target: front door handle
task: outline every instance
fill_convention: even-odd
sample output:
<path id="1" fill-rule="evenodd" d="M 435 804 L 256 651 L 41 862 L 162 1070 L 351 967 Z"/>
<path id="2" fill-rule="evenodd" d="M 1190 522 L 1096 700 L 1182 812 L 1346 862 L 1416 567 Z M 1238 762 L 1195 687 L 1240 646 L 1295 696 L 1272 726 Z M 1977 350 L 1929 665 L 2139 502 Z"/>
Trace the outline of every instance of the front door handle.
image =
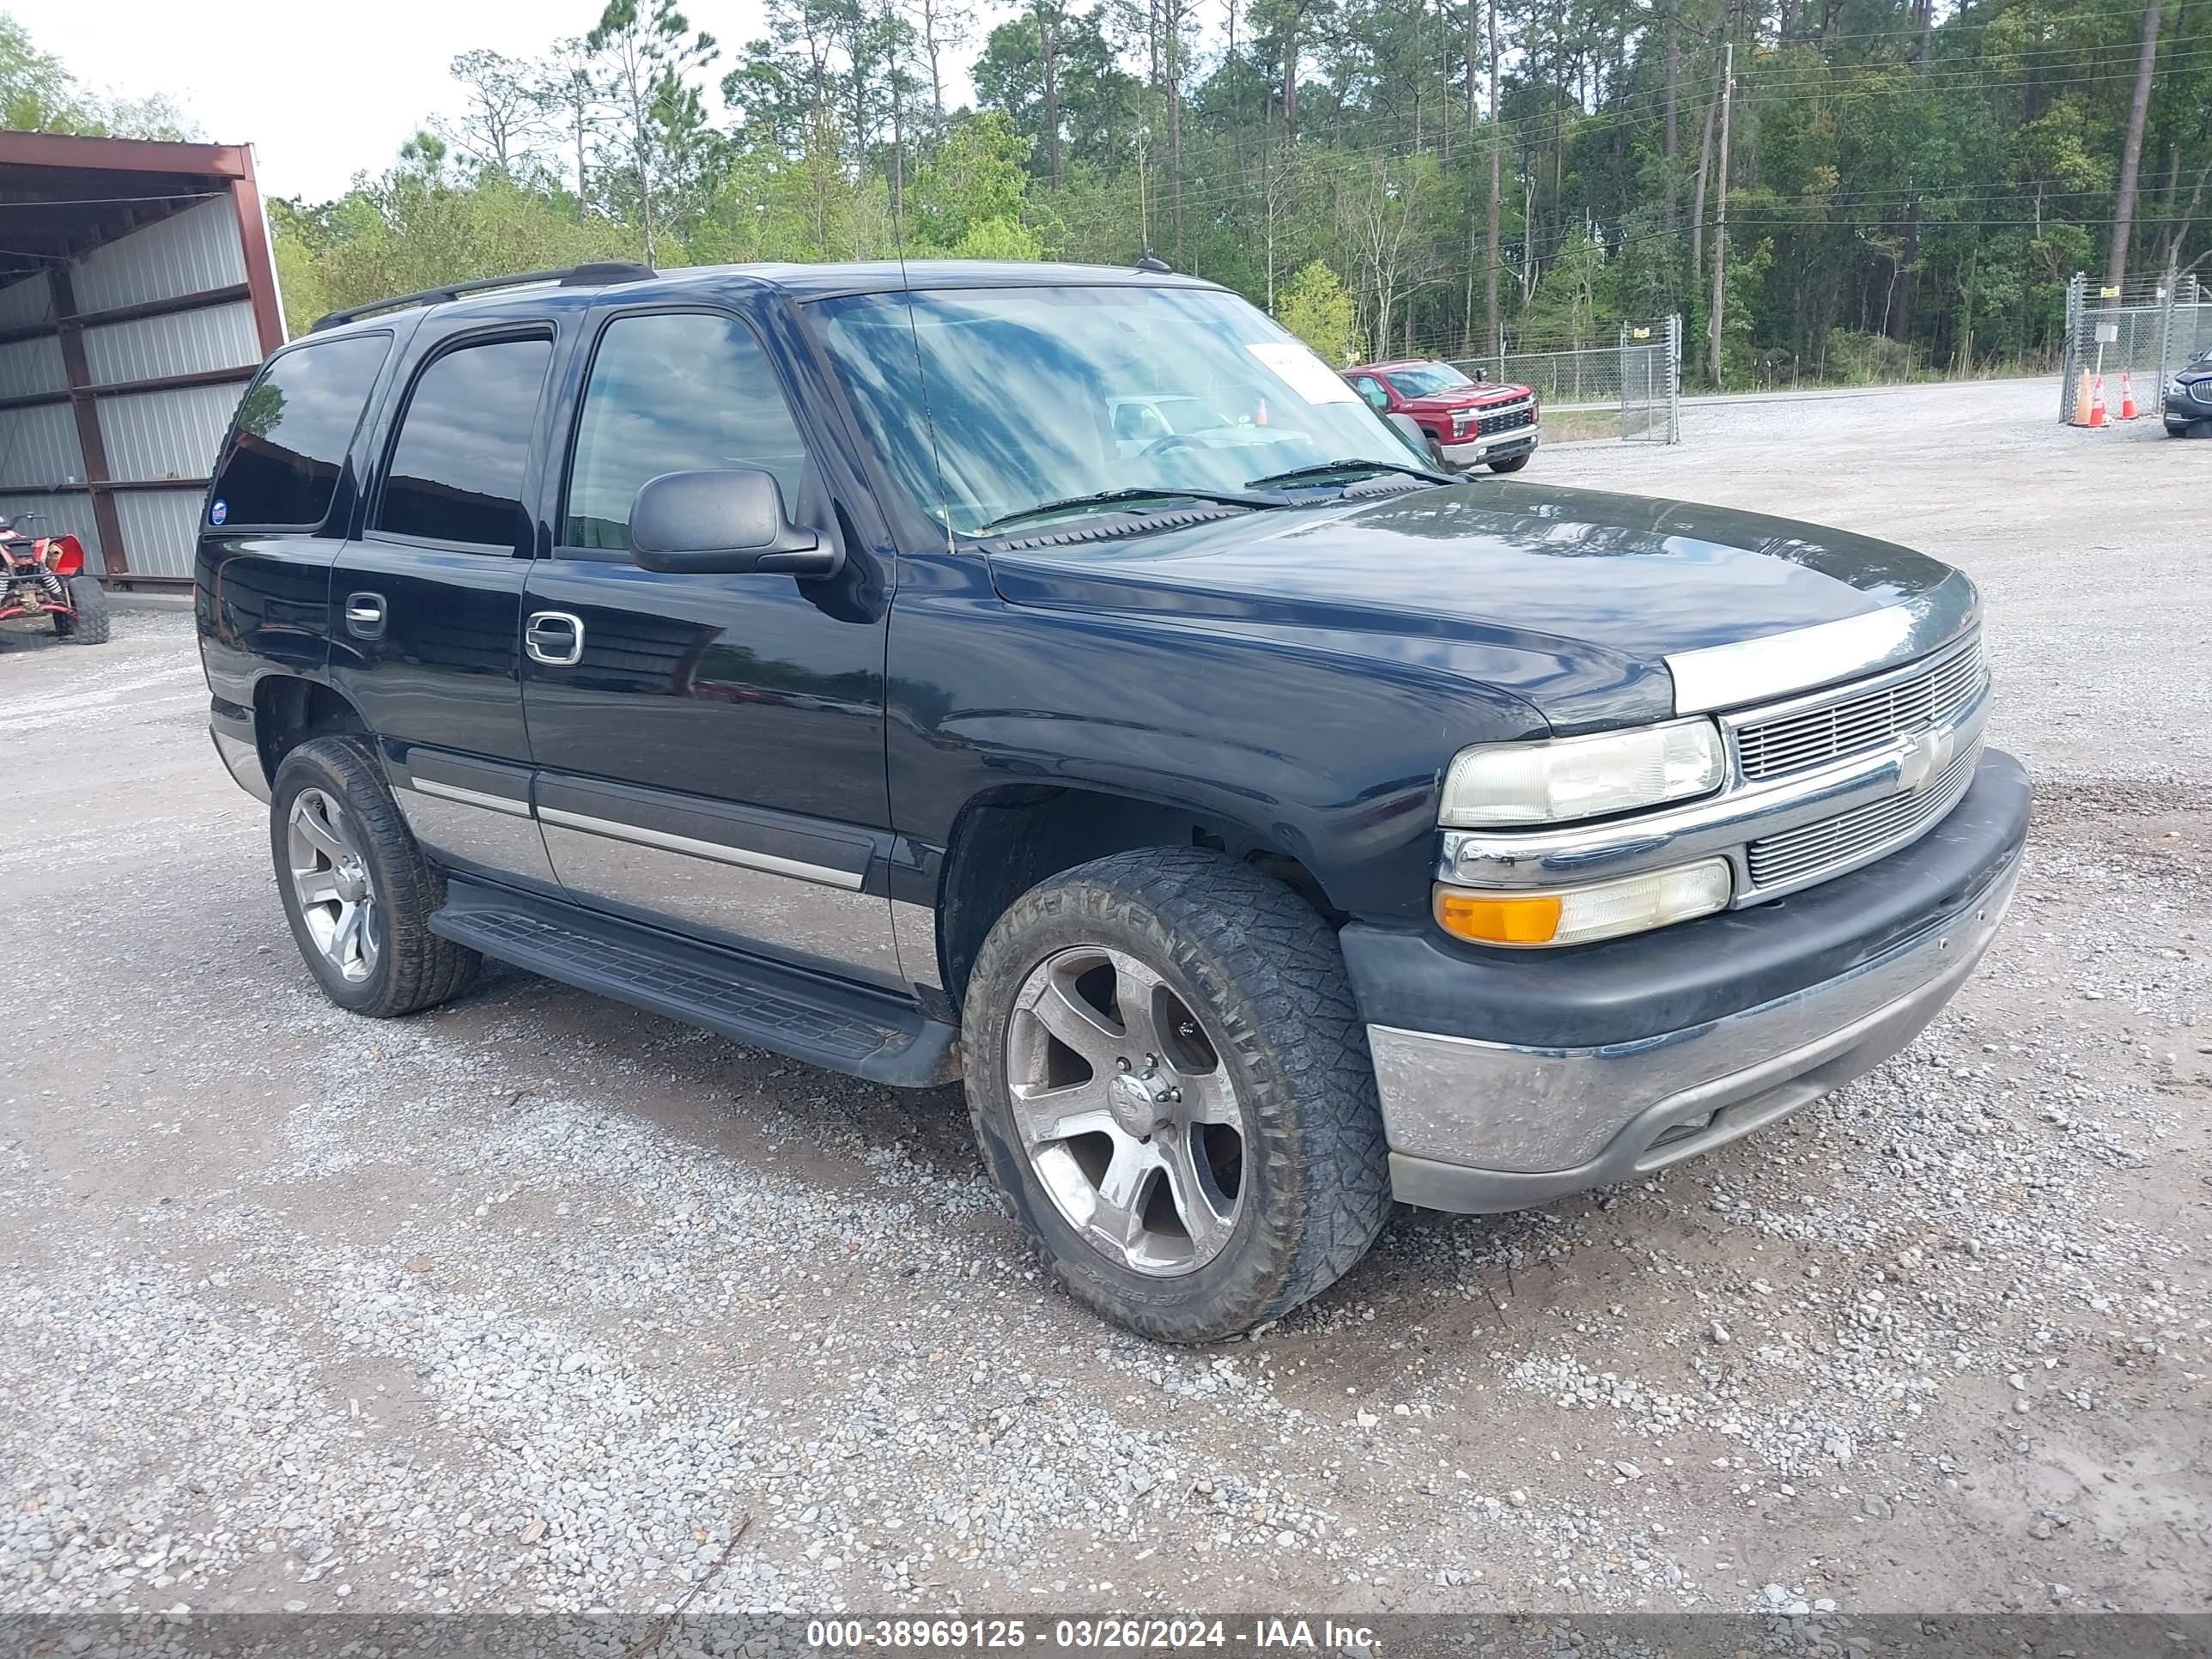
<path id="1" fill-rule="evenodd" d="M 541 611 L 529 615 L 524 635 L 526 649 L 531 659 L 547 665 L 567 666 L 576 665 L 582 654 L 585 632 L 582 620 L 572 613 L 559 611 Z"/>
<path id="2" fill-rule="evenodd" d="M 373 592 L 357 592 L 347 595 L 343 614 L 347 631 L 355 637 L 366 641 L 375 641 L 383 637 L 386 623 L 386 602 L 382 595 Z"/>

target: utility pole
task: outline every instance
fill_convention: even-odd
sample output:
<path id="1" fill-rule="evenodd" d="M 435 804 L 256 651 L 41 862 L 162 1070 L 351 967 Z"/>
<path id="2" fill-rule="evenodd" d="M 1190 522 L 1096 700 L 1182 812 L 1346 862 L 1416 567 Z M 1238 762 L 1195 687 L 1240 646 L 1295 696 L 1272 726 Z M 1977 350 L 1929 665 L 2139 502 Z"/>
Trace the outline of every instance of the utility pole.
<path id="1" fill-rule="evenodd" d="M 1717 388 L 1722 383 L 1727 216 L 1733 46 L 1732 41 L 1724 43 L 1718 159 L 1713 276 L 1709 323 L 1709 375 Z"/>
<path id="2" fill-rule="evenodd" d="M 2137 71 L 2125 137 L 2106 284 L 2117 289 L 2124 284 L 2136 198 L 2139 165 L 2154 75 L 2163 0 L 2149 0 L 2145 9 Z"/>
<path id="3" fill-rule="evenodd" d="M 1486 250 L 1486 323 L 1488 354 L 1496 358 L 1502 351 L 1498 292 L 1498 276 L 1501 209 L 1501 179 L 1499 61 L 1500 58 L 1497 0 L 1488 0 L 1486 16 L 1489 52 L 1488 112 L 1491 123 Z"/>

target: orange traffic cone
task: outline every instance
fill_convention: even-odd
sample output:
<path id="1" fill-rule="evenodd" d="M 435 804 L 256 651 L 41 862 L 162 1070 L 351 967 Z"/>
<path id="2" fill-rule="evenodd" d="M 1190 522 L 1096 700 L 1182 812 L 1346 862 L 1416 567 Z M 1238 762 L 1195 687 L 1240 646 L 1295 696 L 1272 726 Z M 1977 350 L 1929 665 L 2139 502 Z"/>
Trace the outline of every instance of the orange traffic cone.
<path id="1" fill-rule="evenodd" d="M 2090 374 L 2086 368 L 2077 372 L 2069 420 L 2070 424 L 2076 428 L 2087 428 L 2090 423 Z"/>
<path id="2" fill-rule="evenodd" d="M 2132 421 L 2138 418 L 2138 410 L 2132 394 L 2130 373 L 2124 370 L 2120 412 L 2119 418 L 2124 421 Z"/>
<path id="3" fill-rule="evenodd" d="M 2092 398 L 2087 424 L 2093 428 L 2102 428 L 2106 422 L 2106 406 L 2100 373 L 2094 379 Z"/>

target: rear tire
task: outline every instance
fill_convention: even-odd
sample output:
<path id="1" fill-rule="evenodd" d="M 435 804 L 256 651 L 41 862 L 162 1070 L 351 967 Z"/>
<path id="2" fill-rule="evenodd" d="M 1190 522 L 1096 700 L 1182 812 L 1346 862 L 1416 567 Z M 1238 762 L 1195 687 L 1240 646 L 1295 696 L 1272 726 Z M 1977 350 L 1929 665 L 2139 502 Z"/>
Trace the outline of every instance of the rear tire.
<path id="1" fill-rule="evenodd" d="M 1534 451 L 1530 451 L 1510 458 L 1493 461 L 1488 464 L 1494 473 L 1507 474 L 1516 472 L 1525 467 L 1532 458 Z"/>
<path id="2" fill-rule="evenodd" d="M 54 613 L 54 630 L 58 638 L 76 645 L 94 645 L 107 643 L 111 635 L 111 617 L 106 592 L 95 578 L 82 574 L 65 579 L 72 614 Z"/>
<path id="3" fill-rule="evenodd" d="M 313 738 L 286 753 L 273 779 L 270 822 L 272 855 L 284 910 L 303 959 L 325 994 L 340 1006 L 371 1018 L 395 1018 L 431 1007 L 459 994 L 480 964 L 478 954 L 430 933 L 427 918 L 445 902 L 445 878 L 424 857 L 394 800 L 368 738 L 345 733 Z"/>
<path id="4" fill-rule="evenodd" d="M 1087 1308 L 1146 1337 L 1183 1343 L 1224 1339 L 1278 1318 L 1322 1291 L 1362 1259 L 1391 1210 L 1383 1126 L 1364 1035 L 1334 933 L 1290 889 L 1222 854 L 1188 848 L 1116 854 L 1060 873 L 1022 896 L 997 921 L 981 949 L 965 994 L 963 1048 L 970 1110 L 980 1147 L 1005 1206 L 1050 1272 Z M 1082 996 L 1074 1037 L 1101 1057 L 1129 1049 L 1129 1071 L 1059 1041 L 1069 1004 L 1052 991 Z M 1144 1000 L 1127 1006 L 1119 988 L 1133 981 Z M 1114 1181 L 1125 1154 L 1139 1174 Z M 1197 1219 L 1188 1194 L 1210 1194 Z"/>

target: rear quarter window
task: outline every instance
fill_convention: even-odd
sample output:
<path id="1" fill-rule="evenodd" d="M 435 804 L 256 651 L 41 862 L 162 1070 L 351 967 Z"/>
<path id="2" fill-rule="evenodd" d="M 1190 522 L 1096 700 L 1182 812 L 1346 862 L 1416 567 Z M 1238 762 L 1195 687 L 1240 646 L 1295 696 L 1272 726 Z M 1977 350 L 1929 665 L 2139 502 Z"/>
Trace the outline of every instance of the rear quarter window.
<path id="1" fill-rule="evenodd" d="M 217 468 L 209 509 L 212 522 L 226 526 L 319 527 L 327 514 L 343 462 L 392 339 L 389 334 L 370 334 L 294 346 L 269 362 L 242 398 Z"/>

